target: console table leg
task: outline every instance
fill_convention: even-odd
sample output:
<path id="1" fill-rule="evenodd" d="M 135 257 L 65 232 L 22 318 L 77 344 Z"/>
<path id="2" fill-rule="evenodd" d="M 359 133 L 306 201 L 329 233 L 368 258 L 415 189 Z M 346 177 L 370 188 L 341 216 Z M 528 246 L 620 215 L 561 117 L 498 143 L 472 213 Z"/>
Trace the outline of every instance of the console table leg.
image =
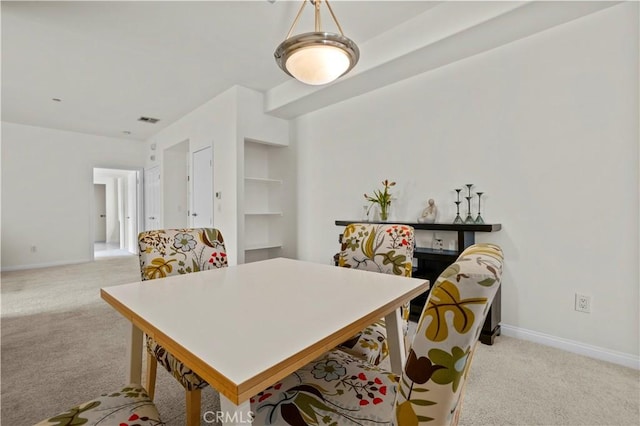
<path id="1" fill-rule="evenodd" d="M 493 345 L 495 337 L 501 334 L 500 326 L 501 316 L 501 288 L 498 289 L 483 325 L 479 340 L 484 344 Z"/>

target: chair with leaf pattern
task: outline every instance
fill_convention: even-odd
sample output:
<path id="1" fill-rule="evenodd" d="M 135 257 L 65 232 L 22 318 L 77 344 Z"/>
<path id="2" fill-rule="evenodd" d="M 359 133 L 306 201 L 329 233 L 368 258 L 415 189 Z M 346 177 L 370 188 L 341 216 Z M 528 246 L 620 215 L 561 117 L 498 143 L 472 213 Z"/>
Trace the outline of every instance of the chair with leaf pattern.
<path id="1" fill-rule="evenodd" d="M 129 385 L 117 391 L 103 394 L 99 397 L 75 406 L 64 412 L 37 423 L 35 426 L 86 425 L 84 426 L 117 426 L 128 425 L 151 426 L 160 426 L 165 424 L 161 420 L 156 408 L 144 389 L 138 385 Z"/>
<path id="2" fill-rule="evenodd" d="M 267 425 L 304 425 L 317 426 L 331 424 L 390 425 L 456 425 L 459 417 L 465 385 L 469 372 L 472 357 L 488 310 L 501 283 L 503 267 L 503 252 L 498 246 L 491 244 L 475 244 L 464 250 L 455 262 L 442 272 L 434 284 L 422 313 L 401 375 L 397 376 L 338 349 L 329 352 L 250 399 L 251 409 L 255 416 L 254 424 Z"/>
<path id="3" fill-rule="evenodd" d="M 341 251 L 338 256 L 338 266 L 375 272 L 412 277 L 412 262 L 414 246 L 414 230 L 412 226 L 393 224 L 354 223 L 348 225 L 343 233 Z M 341 349 L 365 359 L 370 363 L 377 365 L 388 356 L 388 346 L 386 340 L 386 327 L 384 319 L 380 319 L 341 345 Z M 408 303 L 403 310 L 403 317 L 406 331 L 409 312 Z"/>
<path id="4" fill-rule="evenodd" d="M 170 229 L 149 231 L 140 233 L 138 239 L 141 276 L 143 281 L 156 279 L 174 275 L 191 273 L 228 266 L 227 256 L 223 238 L 219 230 L 212 228 L 194 228 L 192 229 Z M 159 363 L 181 383 L 186 392 L 186 405 L 187 425 L 200 424 L 201 389 L 208 385 L 205 381 L 161 346 L 153 338 L 146 336 L 147 353 L 147 380 L 146 387 L 152 400 L 154 395 L 157 364 Z"/>

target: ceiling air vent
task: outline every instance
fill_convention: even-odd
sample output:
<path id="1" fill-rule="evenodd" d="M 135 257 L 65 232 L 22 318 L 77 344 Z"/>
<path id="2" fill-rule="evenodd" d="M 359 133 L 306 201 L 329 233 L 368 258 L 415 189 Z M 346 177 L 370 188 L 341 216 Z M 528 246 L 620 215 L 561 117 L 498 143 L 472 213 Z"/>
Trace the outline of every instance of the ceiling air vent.
<path id="1" fill-rule="evenodd" d="M 139 121 L 148 123 L 153 124 L 154 124 L 161 120 L 160 119 L 149 117 L 142 116 L 137 120 Z"/>

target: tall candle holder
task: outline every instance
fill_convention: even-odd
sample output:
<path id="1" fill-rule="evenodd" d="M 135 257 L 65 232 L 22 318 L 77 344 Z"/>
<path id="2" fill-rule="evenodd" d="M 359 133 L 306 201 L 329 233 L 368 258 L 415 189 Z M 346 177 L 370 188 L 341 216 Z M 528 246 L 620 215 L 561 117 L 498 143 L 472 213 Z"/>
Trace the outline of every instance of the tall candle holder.
<path id="1" fill-rule="evenodd" d="M 467 199 L 468 207 L 467 216 L 464 222 L 466 224 L 473 224 L 474 220 L 471 214 L 471 205 L 470 203 L 472 198 L 471 193 L 471 189 L 473 186 L 473 184 L 466 184 L 465 186 L 467 187 L 468 191 L 468 196 L 464 197 Z"/>
<path id="2" fill-rule="evenodd" d="M 454 189 L 457 193 L 457 201 L 455 201 L 457 213 L 455 219 L 454 218 L 453 224 L 463 224 L 464 222 L 461 217 L 459 211 L 459 207 L 461 203 L 460 198 L 460 193 L 462 189 Z"/>
<path id="3" fill-rule="evenodd" d="M 464 198 L 467 200 L 468 204 L 468 209 L 467 216 L 464 222 L 464 224 L 473 224 L 475 223 L 473 218 L 471 214 L 471 204 L 470 204 L 472 197 L 470 196 L 468 196 Z"/>
<path id="4" fill-rule="evenodd" d="M 471 197 L 471 189 L 473 186 L 473 184 L 465 184 L 466 188 L 467 186 L 468 192 L 468 196 Z"/>
<path id="5" fill-rule="evenodd" d="M 474 223 L 477 224 L 483 224 L 485 223 L 482 217 L 481 216 L 481 197 L 483 194 L 483 192 L 476 192 L 476 193 L 478 196 L 478 214 L 476 218 Z"/>

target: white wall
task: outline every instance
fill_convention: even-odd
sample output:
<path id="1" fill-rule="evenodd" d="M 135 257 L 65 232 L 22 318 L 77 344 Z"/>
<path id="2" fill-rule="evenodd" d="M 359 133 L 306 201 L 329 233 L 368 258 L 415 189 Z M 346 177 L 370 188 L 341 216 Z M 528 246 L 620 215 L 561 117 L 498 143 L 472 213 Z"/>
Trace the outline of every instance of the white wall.
<path id="1" fill-rule="evenodd" d="M 135 141 L 96 136 L 3 122 L 2 127 L 2 269 L 7 270 L 88 261 L 92 259 L 93 237 L 90 217 L 93 200 L 93 167 L 129 167 L 136 168 L 144 166 L 145 144 Z M 30 251 L 31 246 L 38 247 L 35 253 Z"/>
<path id="2" fill-rule="evenodd" d="M 289 145 L 289 121 L 284 119 L 275 118 L 264 113 L 264 97 L 262 93 L 240 86 L 236 86 L 235 90 L 238 101 L 238 110 L 237 121 L 238 131 L 243 139 L 245 138 L 264 141 L 272 144 L 285 146 Z"/>
<path id="3" fill-rule="evenodd" d="M 214 191 L 222 191 L 223 195 L 222 200 L 214 199 L 214 226 L 220 230 L 225 240 L 225 244 L 228 252 L 235 253 L 237 245 L 235 236 L 237 232 L 236 213 L 236 146 L 236 107 L 237 103 L 235 89 L 232 88 L 193 111 L 149 139 L 147 145 L 156 143 L 156 162 L 147 163 L 147 167 L 162 163 L 164 151 L 185 140 L 189 140 L 190 157 L 193 152 L 209 146 L 213 146 L 213 177 Z M 166 172 L 161 169 L 161 188 L 165 187 Z M 230 264 L 235 263 L 235 256 L 230 256 Z M 165 226 L 161 219 L 161 227 Z M 161 199 L 160 205 L 165 205 Z"/>
<path id="4" fill-rule="evenodd" d="M 637 357 L 639 349 L 638 122 L 638 3 L 617 6 L 510 44 L 299 118 L 296 122 L 296 142 L 299 155 L 298 175 L 299 258 L 326 263 L 338 249 L 336 219 L 361 219 L 364 193 L 380 187 L 381 179 L 396 180 L 396 218 L 415 221 L 428 198 L 435 198 L 445 222 L 454 219 L 454 189 L 470 182 L 485 193 L 483 214 L 487 222 L 503 223 L 503 230 L 494 234 L 477 234 L 478 241 L 494 241 L 502 246 L 507 256 L 502 294 L 502 320 L 504 324 Z M 592 296 L 592 314 L 574 312 L 574 292 Z"/>
<path id="5" fill-rule="evenodd" d="M 284 144 L 288 143 L 288 122 L 277 118 L 262 116 L 263 104 L 262 95 L 249 89 L 235 86 L 185 116 L 149 139 L 147 145 L 156 144 L 156 162 L 148 162 L 147 167 L 163 163 L 163 157 L 168 149 L 185 140 L 189 140 L 190 153 L 211 145 L 213 152 L 213 184 L 214 192 L 221 192 L 221 199 L 214 198 L 214 226 L 220 230 L 225 240 L 226 250 L 230 253 L 229 262 L 234 265 L 238 260 L 238 183 L 241 173 L 238 168 L 239 157 L 242 153 L 244 137 Z M 161 181 L 167 178 L 166 171 L 161 170 Z"/>
<path id="6" fill-rule="evenodd" d="M 281 191 L 281 203 L 279 207 L 283 214 L 280 220 L 281 226 L 276 226 L 270 230 L 277 233 L 281 232 L 282 248 L 276 255 L 286 257 L 295 258 L 297 253 L 296 174 L 296 153 L 294 144 L 290 143 L 290 128 L 289 121 L 264 114 L 264 98 L 263 94 L 241 86 L 236 86 L 236 92 L 238 100 L 238 113 L 237 118 L 238 132 L 237 136 L 238 186 L 238 219 L 238 238 L 242 243 L 251 239 L 245 235 L 244 177 L 254 175 L 253 171 L 245 170 L 245 140 L 262 142 L 282 147 L 272 152 L 271 158 L 269 162 L 271 167 L 279 167 L 277 175 L 283 181 Z M 245 244 L 241 243 L 237 254 L 239 262 L 265 259 L 275 256 L 267 251 L 243 252 Z"/>
<path id="7" fill-rule="evenodd" d="M 188 167 L 190 154 L 188 140 L 183 142 L 163 151 L 163 167 L 164 175 L 162 192 L 164 205 L 163 209 L 164 227 L 169 228 L 185 228 L 189 226 L 189 217 L 186 215 L 189 209 L 188 202 L 188 190 L 189 182 L 187 178 L 189 171 Z"/>

